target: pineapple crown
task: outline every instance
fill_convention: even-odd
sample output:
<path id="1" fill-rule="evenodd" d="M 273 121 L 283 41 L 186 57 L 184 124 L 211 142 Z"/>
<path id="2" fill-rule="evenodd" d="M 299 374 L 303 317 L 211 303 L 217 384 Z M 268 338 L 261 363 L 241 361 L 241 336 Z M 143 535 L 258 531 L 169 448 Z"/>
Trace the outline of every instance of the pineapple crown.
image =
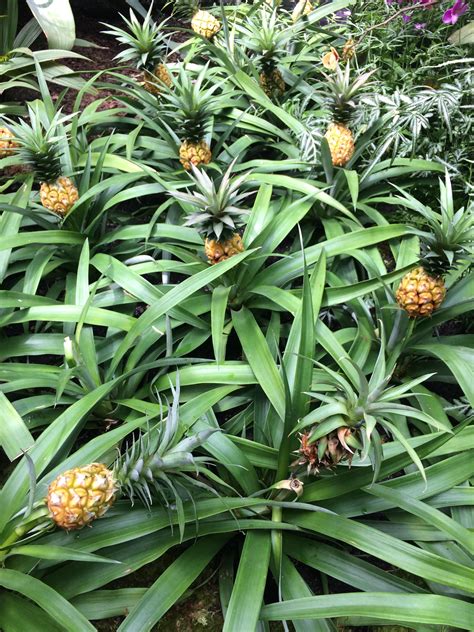
<path id="1" fill-rule="evenodd" d="M 239 207 L 239 203 L 254 192 L 238 192 L 248 173 L 231 180 L 231 173 L 236 161 L 234 160 L 221 178 L 220 183 L 216 184 L 206 173 L 192 166 L 193 173 L 191 177 L 195 186 L 194 193 L 173 192 L 169 193 L 175 198 L 194 207 L 196 211 L 188 215 L 185 226 L 194 226 L 199 232 L 207 237 L 221 241 L 229 239 L 236 230 L 244 224 L 244 218 L 250 212 Z"/>
<path id="2" fill-rule="evenodd" d="M 164 6 L 166 7 L 170 5 L 172 6 L 172 15 L 179 17 L 177 18 L 190 19 L 200 8 L 200 0 L 171 0 Z"/>
<path id="3" fill-rule="evenodd" d="M 343 71 L 338 64 L 332 75 L 324 75 L 331 93 L 328 99 L 328 103 L 331 111 L 333 121 L 337 123 L 346 124 L 350 121 L 353 112 L 357 105 L 359 93 L 362 87 L 366 86 L 369 79 L 375 70 L 358 75 L 355 80 L 351 80 L 351 75 L 350 64 L 348 63 Z"/>
<path id="4" fill-rule="evenodd" d="M 17 123 L 9 122 L 10 127 L 19 146 L 18 152 L 22 161 L 32 166 L 40 182 L 53 182 L 63 173 L 61 158 L 68 141 L 67 134 L 61 125 L 71 116 L 64 116 L 58 110 L 52 120 L 47 116 L 41 101 L 33 101 L 28 107 L 29 123 L 25 120 L 21 120 Z"/>
<path id="5" fill-rule="evenodd" d="M 382 460 L 382 437 L 380 431 L 400 442 L 411 456 L 424 477 L 424 472 L 420 461 L 391 418 L 394 413 L 413 418 L 433 426 L 442 431 L 450 432 L 449 428 L 429 415 L 407 404 L 399 402 L 417 394 L 411 389 L 434 374 L 428 374 L 394 386 L 390 385 L 399 353 L 392 349 L 387 353 L 384 331 L 380 323 L 380 343 L 379 352 L 369 381 L 359 366 L 348 356 L 344 356 L 339 359 L 340 373 L 316 362 L 318 391 L 309 393 L 322 404 L 309 413 L 298 423 L 294 432 L 309 428 L 306 434 L 305 447 L 317 442 L 324 452 L 328 445 L 328 439 L 336 437 L 348 453 L 360 451 L 360 460 L 365 460 L 369 455 L 374 471 L 374 481 L 377 477 Z"/>
<path id="6" fill-rule="evenodd" d="M 176 388 L 171 387 L 173 399 L 168 411 L 166 419 L 161 418 L 160 423 L 146 433 L 141 433 L 115 462 L 113 469 L 114 478 L 119 487 L 120 493 L 129 497 L 133 501 L 136 497 L 147 506 L 152 505 L 153 497 L 158 495 L 168 501 L 170 495 L 177 500 L 177 483 L 180 478 L 182 483 L 207 487 L 203 483 L 199 483 L 189 475 L 206 471 L 202 464 L 206 462 L 203 457 L 194 457 L 193 451 L 204 443 L 217 429 L 210 428 L 183 438 L 183 428 L 180 423 L 179 410 L 179 398 L 180 394 L 179 375 L 177 373 Z"/>
<path id="7" fill-rule="evenodd" d="M 151 17 L 152 5 L 141 23 L 131 8 L 129 20 L 121 14 L 122 18 L 128 28 L 124 29 L 115 26 L 103 23 L 110 29 L 103 32 L 112 35 L 120 43 L 128 47 L 117 54 L 114 59 L 119 59 L 125 62 L 131 62 L 135 64 L 138 69 L 153 70 L 156 65 L 165 57 L 167 49 L 167 43 L 163 30 L 166 20 L 157 25 Z"/>
<path id="8" fill-rule="evenodd" d="M 208 65 L 206 65 L 194 80 L 185 67 L 181 67 L 178 75 L 172 77 L 172 85 L 169 89 L 164 88 L 161 95 L 168 107 L 165 111 L 172 120 L 174 126 L 177 118 L 181 128 L 183 140 L 197 142 L 204 138 L 207 127 L 213 114 L 220 106 L 219 99 L 213 96 L 215 91 L 222 85 L 217 82 L 209 87 L 204 87 Z"/>
<path id="9" fill-rule="evenodd" d="M 247 24 L 241 26 L 241 31 L 245 38 L 245 42 L 248 49 L 257 53 L 257 60 L 263 71 L 267 72 L 276 67 L 278 58 L 286 53 L 286 46 L 294 34 L 291 28 L 282 24 L 280 20 L 276 9 L 271 10 L 266 6 L 260 8 L 260 12 L 248 19 Z"/>
<path id="10" fill-rule="evenodd" d="M 440 206 L 438 212 L 424 205 L 409 194 L 397 187 L 404 197 L 397 197 L 398 201 L 421 216 L 428 230 L 422 231 L 416 231 L 420 238 L 421 262 L 426 271 L 435 276 L 442 276 L 462 262 L 470 263 L 474 262 L 474 205 L 471 201 L 467 206 L 455 210 L 452 188 L 450 178 L 446 171 L 445 181 L 439 180 L 440 192 Z"/>

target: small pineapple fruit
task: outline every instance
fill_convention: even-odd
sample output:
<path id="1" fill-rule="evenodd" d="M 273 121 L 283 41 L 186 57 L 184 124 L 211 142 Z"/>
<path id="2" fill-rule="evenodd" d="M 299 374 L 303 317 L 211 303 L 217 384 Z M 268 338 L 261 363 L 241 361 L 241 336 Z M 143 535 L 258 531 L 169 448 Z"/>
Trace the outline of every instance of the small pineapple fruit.
<path id="1" fill-rule="evenodd" d="M 193 14 L 191 21 L 191 27 L 194 32 L 208 39 L 212 39 L 221 28 L 221 22 L 208 11 L 199 9 Z"/>
<path id="2" fill-rule="evenodd" d="M 59 527 L 68 530 L 80 529 L 105 514 L 121 495 L 126 495 L 133 501 L 136 496 L 147 506 L 152 505 L 153 497 L 166 498 L 176 487 L 170 483 L 173 478 L 178 482 L 180 487 L 194 483 L 194 479 L 187 474 L 206 473 L 201 459 L 195 460 L 192 451 L 204 443 L 215 430 L 206 430 L 180 439 L 179 414 L 179 383 L 173 391 L 173 406 L 169 407 L 168 418 L 144 434 L 140 435 L 110 467 L 100 463 L 93 463 L 66 471 L 53 480 L 49 486 L 46 501 L 52 521 Z"/>
<path id="3" fill-rule="evenodd" d="M 30 123 L 23 120 L 12 125 L 15 139 L 19 146 L 19 157 L 22 163 L 31 167 L 35 174 L 35 178 L 40 184 L 40 199 L 43 206 L 62 218 L 66 216 L 79 198 L 78 190 L 72 180 L 64 175 L 61 161 L 62 147 L 67 146 L 67 142 L 60 144 L 60 139 L 67 140 L 67 135 L 61 125 L 62 121 L 60 112 L 58 111 L 51 122 L 47 116 L 42 102 L 36 101 L 28 107 Z"/>
<path id="4" fill-rule="evenodd" d="M 207 39 L 212 39 L 218 33 L 222 26 L 219 20 L 209 12 L 200 8 L 199 0 L 174 0 L 174 6 L 173 13 L 177 16 L 191 21 L 191 29 L 197 34 Z"/>
<path id="5" fill-rule="evenodd" d="M 141 23 L 130 8 L 130 19 L 122 17 L 126 25 L 126 30 L 115 26 L 107 25 L 110 29 L 104 32 L 115 37 L 118 42 L 127 47 L 114 58 L 134 64 L 137 69 L 142 71 L 142 77 L 143 87 L 152 94 L 157 95 L 161 93 L 163 86 L 171 87 L 172 81 L 170 74 L 164 62 L 167 51 L 167 46 L 163 29 L 165 21 L 158 25 L 153 20 L 151 16 L 152 5 Z"/>
<path id="6" fill-rule="evenodd" d="M 197 167 L 202 164 L 206 165 L 210 163 L 212 159 L 212 153 L 209 146 L 205 140 L 202 139 L 197 141 L 188 140 L 184 140 L 180 146 L 179 151 L 179 158 L 182 165 L 185 170 L 189 171 L 193 165 Z"/>
<path id="7" fill-rule="evenodd" d="M 329 87 L 332 93 L 329 100 L 329 105 L 332 112 L 332 121 L 329 125 L 325 135 L 331 154 L 332 162 L 334 166 L 344 167 L 354 154 L 355 148 L 354 136 L 348 125 L 350 121 L 352 112 L 356 106 L 354 99 L 361 87 L 366 83 L 372 72 L 362 74 L 355 81 L 351 82 L 350 77 L 350 68 L 348 64 L 343 72 L 337 63 L 335 70 L 335 77 L 327 77 Z"/>
<path id="8" fill-rule="evenodd" d="M 209 88 L 203 88 L 207 67 L 204 68 L 194 80 L 184 67 L 180 68 L 179 76 L 173 78 L 173 85 L 171 90 L 163 91 L 162 99 L 168 101 L 168 109 L 163 111 L 164 116 L 169 118 L 170 127 L 178 127 L 182 141 L 179 148 L 179 159 L 183 167 L 188 171 L 194 166 L 206 165 L 212 161 L 212 152 L 209 144 L 205 139 L 206 131 L 213 113 L 219 108 L 219 100 L 212 96 L 214 92 L 219 86 L 218 82 Z"/>
<path id="9" fill-rule="evenodd" d="M 272 68 L 268 68 L 260 73 L 259 78 L 259 83 L 262 89 L 269 98 L 273 100 L 283 95 L 286 89 L 285 82 L 281 73 L 276 67 Z"/>
<path id="10" fill-rule="evenodd" d="M 79 197 L 77 188 L 69 177 L 60 176 L 53 182 L 42 182 L 40 188 L 40 199 L 43 206 L 47 209 L 62 217 L 65 217 Z"/>
<path id="11" fill-rule="evenodd" d="M 259 83 L 262 89 L 271 100 L 278 100 L 285 92 L 286 88 L 284 78 L 278 67 L 278 60 L 287 53 L 286 47 L 293 34 L 292 29 L 286 28 L 278 19 L 277 9 L 270 10 L 264 5 L 259 12 L 248 18 L 247 23 L 240 27 L 248 48 L 255 53 L 255 62 L 259 70 Z"/>
<path id="12" fill-rule="evenodd" d="M 173 197 L 186 204 L 193 206 L 195 210 L 188 215 L 185 226 L 194 226 L 205 239 L 205 253 L 210 264 L 216 264 L 244 251 L 243 240 L 237 231 L 244 223 L 244 218 L 249 212 L 238 207 L 238 204 L 252 193 L 240 193 L 239 188 L 245 179 L 247 174 L 231 180 L 231 173 L 235 160 L 227 169 L 218 186 L 205 172 L 193 167 L 193 174 L 192 179 L 196 189 L 194 193 L 172 192 Z"/>
<path id="13" fill-rule="evenodd" d="M 78 467 L 67 471 L 61 474 L 48 486 L 47 505 L 53 520 L 59 527 L 69 530 L 81 528 L 104 515 L 114 502 L 118 489 L 118 485 L 111 470 L 101 463 L 93 463 L 82 467 Z"/>
<path id="14" fill-rule="evenodd" d="M 404 309 L 411 318 L 416 318 L 430 316 L 442 303 L 447 293 L 444 277 L 449 271 L 457 268 L 461 263 L 472 264 L 474 257 L 474 207 L 472 203 L 466 209 L 461 208 L 455 212 L 450 179 L 447 173 L 445 183 L 440 180 L 440 211 L 438 212 L 422 204 L 405 192 L 399 199 L 401 204 L 405 203 L 409 209 L 421 214 L 428 231 L 420 234 L 421 264 L 405 275 L 400 283 L 395 296 L 400 307 Z"/>
<path id="15" fill-rule="evenodd" d="M 14 134 L 6 127 L 0 127 L 0 159 L 5 158 L 13 154 L 18 145 L 14 138 Z"/>
<path id="16" fill-rule="evenodd" d="M 241 237 L 238 233 L 234 233 L 228 240 L 220 240 L 206 238 L 205 243 L 205 252 L 210 264 L 216 264 L 244 251 L 244 245 Z"/>
<path id="17" fill-rule="evenodd" d="M 442 303 L 446 295 L 446 289 L 443 276 L 432 276 L 422 267 L 417 267 L 405 275 L 400 283 L 396 293 L 396 299 L 399 305 L 407 312 L 409 316 L 414 318 L 426 316 L 430 316 Z"/>

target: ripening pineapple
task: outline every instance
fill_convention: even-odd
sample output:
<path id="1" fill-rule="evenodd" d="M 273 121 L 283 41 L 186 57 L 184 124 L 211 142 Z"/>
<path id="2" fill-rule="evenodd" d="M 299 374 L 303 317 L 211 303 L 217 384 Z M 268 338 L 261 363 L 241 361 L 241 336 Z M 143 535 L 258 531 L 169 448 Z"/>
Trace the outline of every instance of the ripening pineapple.
<path id="1" fill-rule="evenodd" d="M 206 129 L 209 125 L 213 112 L 219 108 L 219 100 L 212 95 L 219 86 L 218 82 L 208 88 L 203 88 L 207 67 L 203 68 L 195 80 L 185 68 L 181 67 L 179 75 L 173 78 L 172 90 L 165 90 L 162 96 L 168 103 L 168 109 L 164 114 L 170 118 L 170 125 L 177 128 L 182 140 L 179 149 L 179 159 L 185 170 L 189 171 L 193 167 L 209 164 L 212 159 L 211 149 L 206 139 Z"/>
<path id="2" fill-rule="evenodd" d="M 193 168 L 193 174 L 192 178 L 195 186 L 195 191 L 185 193 L 177 191 L 170 193 L 177 199 L 192 206 L 195 210 L 189 214 L 184 226 L 194 226 L 205 239 L 205 253 L 210 264 L 215 264 L 225 260 L 244 250 L 243 241 L 237 229 L 243 225 L 248 211 L 239 208 L 240 202 L 252 193 L 239 193 L 239 188 L 245 179 L 247 174 L 231 180 L 231 173 L 234 163 L 232 163 L 226 171 L 218 185 L 203 171 Z"/>
<path id="3" fill-rule="evenodd" d="M 173 13 L 178 16 L 191 21 L 191 29 L 197 34 L 207 39 L 212 39 L 218 33 L 222 26 L 219 20 L 208 11 L 201 9 L 199 0 L 174 0 L 174 6 Z"/>
<path id="4" fill-rule="evenodd" d="M 22 163 L 31 166 L 35 173 L 35 177 L 40 183 L 40 199 L 43 206 L 63 219 L 77 201 L 79 197 L 78 191 L 72 179 L 64 175 L 61 160 L 62 149 L 61 140 L 67 140 L 67 136 L 61 127 L 61 116 L 59 111 L 51 122 L 47 118 L 41 102 L 35 101 L 28 109 L 30 124 L 23 120 L 18 123 L 12 124 L 12 129 L 19 147 L 19 155 Z"/>
<path id="5" fill-rule="evenodd" d="M 126 495 L 133 501 L 137 497 L 147 506 L 152 505 L 153 495 L 162 499 L 174 492 L 174 486 L 170 483 L 173 478 L 180 479 L 180 486 L 193 483 L 193 479 L 186 474 L 194 475 L 205 470 L 199 463 L 202 459 L 195 460 L 192 452 L 206 441 L 215 430 L 205 430 L 179 440 L 179 387 L 173 390 L 173 405 L 168 408 L 168 417 L 145 435 L 141 435 L 109 468 L 103 463 L 91 463 L 81 467 L 77 467 L 60 474 L 49 486 L 46 501 L 51 518 L 58 527 L 69 530 L 79 529 L 102 517 L 121 495 Z"/>
<path id="6" fill-rule="evenodd" d="M 5 158 L 13 154 L 15 150 L 18 146 L 14 139 L 14 135 L 11 130 L 6 127 L 0 127 L 0 159 Z"/>
<path id="7" fill-rule="evenodd" d="M 119 42 L 127 47 L 114 58 L 134 64 L 136 68 L 142 71 L 143 87 L 152 94 L 159 95 L 163 85 L 171 88 L 172 80 L 164 61 L 166 57 L 167 47 L 163 30 L 165 22 L 157 25 L 151 17 L 151 6 L 142 23 L 137 18 L 130 8 L 130 20 L 122 16 L 127 28 L 123 29 L 110 25 L 108 30 L 104 32 L 113 36 Z"/>
<path id="8" fill-rule="evenodd" d="M 408 208 L 422 215 L 428 230 L 420 235 L 421 264 L 404 276 L 396 292 L 396 299 L 400 307 L 404 309 L 411 318 L 430 316 L 442 303 L 446 295 L 444 276 L 463 262 L 472 263 L 474 246 L 474 207 L 472 203 L 466 209 L 462 208 L 455 212 L 450 180 L 448 174 L 444 183 L 440 180 L 440 213 L 423 205 L 404 191 L 404 198 L 399 198 L 402 203 L 408 201 Z"/>
<path id="9" fill-rule="evenodd" d="M 332 93 L 330 97 L 329 104 L 332 114 L 332 120 L 327 129 L 325 137 L 329 145 L 333 166 L 344 167 L 354 154 L 355 148 L 354 135 L 348 126 L 352 113 L 356 106 L 354 98 L 373 72 L 365 73 L 357 77 L 355 81 L 350 81 L 350 68 L 348 64 L 343 72 L 337 63 L 332 77 L 327 76 L 327 83 Z"/>
<path id="10" fill-rule="evenodd" d="M 277 11 L 264 6 L 259 12 L 248 18 L 246 24 L 239 26 L 243 36 L 242 40 L 248 48 L 256 54 L 254 60 L 259 70 L 259 83 L 262 89 L 269 98 L 276 101 L 286 92 L 286 85 L 282 74 L 278 67 L 278 61 L 286 52 L 286 45 L 292 37 L 292 31 L 279 21 Z"/>

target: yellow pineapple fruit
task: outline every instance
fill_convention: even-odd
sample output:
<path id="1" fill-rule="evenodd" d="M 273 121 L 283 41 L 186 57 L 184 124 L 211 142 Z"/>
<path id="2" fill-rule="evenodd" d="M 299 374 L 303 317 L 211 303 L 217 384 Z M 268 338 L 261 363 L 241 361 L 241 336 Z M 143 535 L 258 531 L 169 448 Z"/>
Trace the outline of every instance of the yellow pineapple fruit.
<path id="1" fill-rule="evenodd" d="M 206 141 L 202 139 L 196 142 L 189 140 L 183 141 L 179 149 L 179 158 L 182 165 L 188 172 L 193 164 L 196 168 L 202 164 L 209 164 L 212 159 L 212 153 L 210 148 Z"/>
<path id="2" fill-rule="evenodd" d="M 234 233 L 229 240 L 219 240 L 206 238 L 205 243 L 205 253 L 208 259 L 209 263 L 213 265 L 222 261 L 226 260 L 235 255 L 245 250 L 243 242 L 241 237 L 238 233 Z"/>
<path id="3" fill-rule="evenodd" d="M 74 468 L 61 474 L 49 485 L 47 497 L 47 504 L 52 519 L 57 526 L 67 530 L 79 529 L 105 514 L 115 500 L 118 486 L 113 474 L 106 466 L 100 463 L 93 463 L 82 467 Z"/>
<path id="4" fill-rule="evenodd" d="M 219 20 L 209 12 L 201 9 L 199 9 L 194 14 L 191 21 L 191 27 L 194 32 L 208 39 L 212 39 L 221 28 L 221 24 Z"/>
<path id="5" fill-rule="evenodd" d="M 70 178 L 61 176 L 54 182 L 42 182 L 40 188 L 40 197 L 42 205 L 49 210 L 61 217 L 65 217 L 78 199 L 78 190 Z"/>
<path id="6" fill-rule="evenodd" d="M 415 318 L 429 316 L 440 306 L 444 299 L 446 294 L 446 288 L 442 276 L 432 276 L 426 272 L 424 268 L 420 266 L 412 270 L 404 276 L 396 292 L 396 299 L 399 305 L 407 312 L 410 317 Z"/>
<path id="7" fill-rule="evenodd" d="M 350 78 L 350 67 L 348 63 L 343 73 L 336 58 L 338 52 L 334 50 L 327 54 L 334 56 L 334 74 L 327 77 L 327 85 L 331 92 L 329 99 L 329 106 L 332 112 L 332 120 L 328 127 L 325 137 L 329 145 L 333 166 L 344 167 L 352 157 L 355 151 L 355 143 L 353 134 L 348 125 L 352 116 L 352 112 L 356 106 L 357 102 L 355 98 L 361 88 L 373 73 L 373 71 L 358 76 L 353 82 Z M 329 66 L 333 63 L 328 61 Z"/>
<path id="8" fill-rule="evenodd" d="M 160 84 L 163 84 L 169 88 L 171 88 L 173 82 L 169 71 L 163 63 L 158 63 L 155 67 L 153 71 L 144 70 L 143 75 L 143 84 L 146 90 L 152 94 L 159 95 L 161 91 L 160 88 Z"/>
<path id="9" fill-rule="evenodd" d="M 340 123 L 331 123 L 326 131 L 325 136 L 328 142 L 333 164 L 335 166 L 343 167 L 351 158 L 355 150 L 355 144 L 352 132 L 348 127 Z"/>
<path id="10" fill-rule="evenodd" d="M 0 159 L 5 158 L 13 154 L 15 149 L 18 147 L 18 143 L 16 143 L 14 139 L 14 135 L 8 128 L 4 127 L 0 127 Z"/>
<path id="11" fill-rule="evenodd" d="M 441 305 L 447 293 L 444 277 L 450 270 L 455 270 L 461 262 L 467 267 L 474 262 L 474 207 L 472 203 L 466 207 L 456 208 L 449 176 L 446 172 L 445 182 L 440 180 L 439 212 L 423 204 L 403 190 L 398 198 L 400 206 L 407 203 L 411 213 L 415 212 L 421 216 L 426 231 L 418 232 L 420 240 L 420 264 L 403 277 L 395 294 L 396 301 L 407 313 L 409 317 L 414 318 L 431 316 Z"/>

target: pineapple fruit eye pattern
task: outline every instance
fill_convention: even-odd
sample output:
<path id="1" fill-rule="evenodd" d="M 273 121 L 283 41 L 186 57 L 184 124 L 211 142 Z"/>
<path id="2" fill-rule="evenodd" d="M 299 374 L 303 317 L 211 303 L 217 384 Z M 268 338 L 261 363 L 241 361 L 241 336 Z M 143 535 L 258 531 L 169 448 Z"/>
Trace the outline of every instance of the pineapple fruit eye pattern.
<path id="1" fill-rule="evenodd" d="M 471 25 L 467 2 L 412 3 L 345 0 L 237 3 L 176 0 L 163 4 L 141 0 L 117 6 L 109 0 L 70 4 L 65 0 L 60 8 L 31 2 L 34 22 L 11 2 L 4 3 L 0 57 L 0 582 L 0 631 L 41 630 L 145 632 L 295 630 L 472 629 L 472 471 L 474 389 L 473 300 L 474 216 L 470 138 L 472 90 L 466 36 Z"/>

